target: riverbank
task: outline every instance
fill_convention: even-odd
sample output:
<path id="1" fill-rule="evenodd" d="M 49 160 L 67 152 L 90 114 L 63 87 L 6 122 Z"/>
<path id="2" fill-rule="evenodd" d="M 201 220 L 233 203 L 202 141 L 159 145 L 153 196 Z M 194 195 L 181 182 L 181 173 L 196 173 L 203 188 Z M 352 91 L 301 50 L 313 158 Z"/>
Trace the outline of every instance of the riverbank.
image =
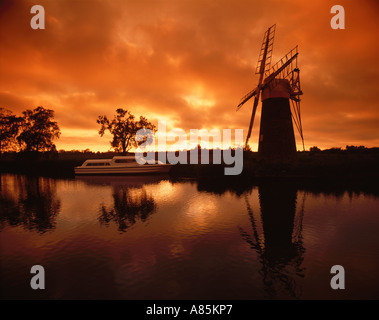
<path id="1" fill-rule="evenodd" d="M 283 178 L 288 179 L 321 179 L 373 181 L 379 178 L 379 152 L 353 153 L 340 152 L 332 153 L 325 153 L 299 152 L 297 159 L 294 163 L 267 163 L 259 159 L 256 153 L 249 152 L 244 154 L 243 170 L 241 174 L 236 176 L 225 176 L 224 171 L 225 165 L 205 164 L 180 164 L 173 167 L 170 173 L 170 177 L 174 179 L 225 179 L 239 181 L 243 180 L 258 179 Z M 57 177 L 74 177 L 74 167 L 82 164 L 85 159 L 102 157 L 101 156 L 85 155 L 74 156 L 70 157 L 59 155 L 53 159 L 27 159 L 23 158 L 3 159 L 0 160 L 0 173 L 10 173 Z"/>

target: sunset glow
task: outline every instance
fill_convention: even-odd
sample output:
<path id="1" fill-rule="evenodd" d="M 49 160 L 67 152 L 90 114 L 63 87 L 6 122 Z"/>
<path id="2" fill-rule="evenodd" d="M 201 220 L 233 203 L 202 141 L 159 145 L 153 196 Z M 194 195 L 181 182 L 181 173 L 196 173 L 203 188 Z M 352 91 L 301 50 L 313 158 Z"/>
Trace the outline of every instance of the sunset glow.
<path id="1" fill-rule="evenodd" d="M 343 147 L 350 145 L 379 146 L 379 113 L 377 91 L 379 84 L 379 48 L 377 44 L 379 3 L 374 0 L 344 0 L 337 3 L 344 6 L 346 14 L 346 30 L 333 30 L 330 26 L 332 2 L 325 0 L 311 2 L 299 0 L 237 1 L 169 0 L 63 1 L 39 0 L 38 4 L 44 6 L 46 14 L 46 30 L 33 30 L 30 26 L 30 8 L 36 3 L 26 0 L 5 0 L 0 2 L 0 106 L 20 115 L 23 110 L 42 106 L 55 110 L 55 119 L 61 128 L 61 137 L 56 142 L 57 149 L 104 151 L 110 150 L 110 136 L 99 137 L 96 120 L 99 115 L 113 116 L 117 108 L 129 109 L 136 116 L 143 115 L 156 125 L 161 121 L 167 121 L 167 131 L 180 127 L 189 135 L 191 129 L 243 129 L 246 137 L 253 102 L 248 103 L 238 112 L 234 111 L 241 97 L 256 86 L 257 77 L 254 73 L 264 32 L 272 23 L 277 25 L 272 62 L 274 63 L 295 46 L 299 46 L 299 62 L 302 91 L 302 119 L 306 150 L 315 145 L 320 148 Z M 257 150 L 260 108 L 257 115 L 250 144 L 253 150 Z M 302 149 L 301 141 L 296 131 L 297 148 Z"/>

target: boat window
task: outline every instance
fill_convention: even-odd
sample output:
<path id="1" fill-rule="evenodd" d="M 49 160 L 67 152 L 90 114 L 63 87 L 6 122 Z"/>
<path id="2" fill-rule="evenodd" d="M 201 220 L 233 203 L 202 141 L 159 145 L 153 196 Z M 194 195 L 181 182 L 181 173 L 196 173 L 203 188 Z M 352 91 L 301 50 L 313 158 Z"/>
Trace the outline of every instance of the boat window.
<path id="1" fill-rule="evenodd" d="M 136 161 L 133 159 L 117 159 L 116 158 L 115 163 L 133 163 Z"/>
<path id="2" fill-rule="evenodd" d="M 95 162 L 93 163 L 87 163 L 86 167 L 87 166 L 108 166 L 111 164 L 107 163 Z"/>

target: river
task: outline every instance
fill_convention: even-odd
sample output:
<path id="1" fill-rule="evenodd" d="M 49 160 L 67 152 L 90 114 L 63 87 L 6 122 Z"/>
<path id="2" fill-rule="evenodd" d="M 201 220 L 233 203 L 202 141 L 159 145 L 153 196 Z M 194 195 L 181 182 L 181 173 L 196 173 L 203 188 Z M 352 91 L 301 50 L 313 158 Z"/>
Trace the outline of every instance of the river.
<path id="1" fill-rule="evenodd" d="M 0 294 L 3 299 L 248 299 L 379 299 L 379 201 L 378 190 L 370 191 L 335 189 L 331 187 L 305 188 L 293 183 L 270 182 L 234 187 L 215 182 L 173 181 L 168 177 L 87 177 L 72 179 L 59 179 L 3 174 L 1 178 L 0 208 Z M 42 265 L 46 275 L 45 290 L 33 290 L 30 286 L 31 275 L 30 270 L 33 265 Z M 332 265 L 342 265 L 345 271 L 345 290 L 333 290 L 329 284 L 333 276 L 330 272 Z"/>

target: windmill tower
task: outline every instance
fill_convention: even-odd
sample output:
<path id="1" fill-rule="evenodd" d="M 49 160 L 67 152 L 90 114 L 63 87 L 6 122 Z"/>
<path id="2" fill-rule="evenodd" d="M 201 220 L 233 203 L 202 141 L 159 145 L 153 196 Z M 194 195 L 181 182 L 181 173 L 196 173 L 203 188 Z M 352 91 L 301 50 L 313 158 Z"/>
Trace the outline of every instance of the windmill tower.
<path id="1" fill-rule="evenodd" d="M 254 103 L 248 133 L 246 139 L 245 146 L 247 147 L 251 133 L 260 96 L 262 103 L 261 121 L 259 139 L 258 153 L 261 158 L 270 161 L 291 161 L 296 155 L 296 146 L 293 125 L 294 123 L 301 137 L 304 150 L 304 143 L 300 112 L 300 95 L 303 94 L 300 88 L 300 80 L 299 75 L 300 71 L 297 65 L 298 50 L 297 46 L 290 51 L 281 59 L 271 67 L 271 62 L 273 47 L 276 25 L 273 25 L 265 32 L 255 73 L 259 75 L 259 79 L 257 87 L 242 98 L 237 108 L 237 112 L 247 101 L 254 97 Z"/>

